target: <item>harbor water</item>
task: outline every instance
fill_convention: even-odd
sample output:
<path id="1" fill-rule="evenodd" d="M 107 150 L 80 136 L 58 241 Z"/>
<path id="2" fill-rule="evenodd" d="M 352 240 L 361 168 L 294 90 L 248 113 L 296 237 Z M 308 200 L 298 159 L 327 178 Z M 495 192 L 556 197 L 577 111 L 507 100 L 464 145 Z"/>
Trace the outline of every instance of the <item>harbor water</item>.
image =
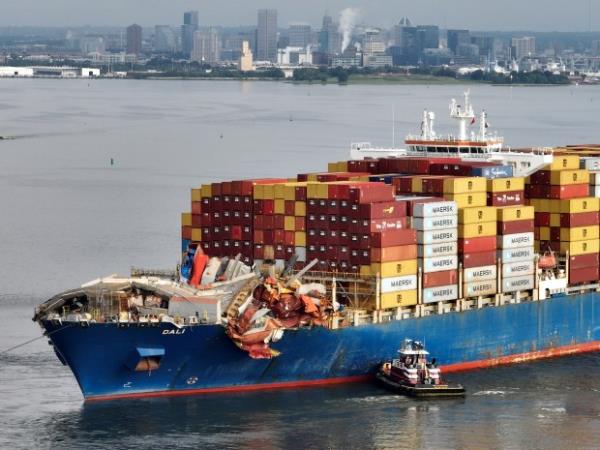
<path id="1" fill-rule="evenodd" d="M 438 133 L 455 129 L 447 115 L 448 100 L 461 97 L 463 86 L 391 85 L 296 85 L 289 83 L 218 81 L 48 80 L 4 79 L 0 81 L 0 135 L 13 138 L 0 143 L 0 351 L 40 336 L 40 330 L 30 319 L 35 305 L 57 292 L 102 275 L 128 272 L 131 266 L 172 268 L 178 261 L 180 211 L 188 209 L 189 189 L 206 182 L 263 176 L 278 177 L 326 169 L 327 162 L 348 158 L 351 141 L 368 141 L 381 145 L 400 144 L 405 133 L 418 133 L 423 108 L 436 111 Z M 466 399 L 420 402 L 395 396 L 367 383 L 324 388 L 84 404 L 71 370 L 61 365 L 43 338 L 0 356 L 0 448 L 127 448 L 176 446 L 190 448 L 595 448 L 600 438 L 600 354 L 589 354 L 451 376 L 468 388 Z M 600 90 L 592 86 L 544 87 L 498 87 L 477 84 L 469 87 L 477 112 L 486 109 L 491 130 L 499 130 L 509 146 L 544 146 L 600 142 L 597 123 L 600 111 Z"/>

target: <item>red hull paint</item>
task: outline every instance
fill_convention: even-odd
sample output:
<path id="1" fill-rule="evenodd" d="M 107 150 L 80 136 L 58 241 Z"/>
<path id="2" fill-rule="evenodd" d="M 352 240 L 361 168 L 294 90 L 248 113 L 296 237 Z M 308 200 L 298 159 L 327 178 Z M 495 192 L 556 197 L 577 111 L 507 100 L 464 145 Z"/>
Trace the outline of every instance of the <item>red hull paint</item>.
<path id="1" fill-rule="evenodd" d="M 147 392 L 86 397 L 85 401 L 99 401 L 123 399 L 167 397 L 215 393 L 242 392 L 278 389 L 284 389 L 331 385 L 365 381 L 369 380 L 373 377 L 369 375 L 358 375 L 360 376 L 342 377 L 328 379 L 297 381 L 240 386 L 231 386 L 225 387 Z M 495 358 L 448 365 L 440 367 L 443 374 L 463 372 L 503 365 L 522 363 L 541 359 L 571 355 L 582 353 L 600 351 L 600 341 L 587 342 L 589 343 L 576 344 L 565 346 Z"/>

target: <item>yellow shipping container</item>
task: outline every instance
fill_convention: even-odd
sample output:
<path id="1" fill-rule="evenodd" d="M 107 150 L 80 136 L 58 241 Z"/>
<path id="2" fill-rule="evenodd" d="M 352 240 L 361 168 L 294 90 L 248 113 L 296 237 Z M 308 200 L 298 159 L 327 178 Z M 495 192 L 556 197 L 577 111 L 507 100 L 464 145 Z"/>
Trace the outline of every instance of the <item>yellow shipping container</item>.
<path id="1" fill-rule="evenodd" d="M 192 188 L 191 191 L 191 200 L 194 201 L 198 202 L 201 201 L 202 197 L 202 192 L 201 188 Z"/>
<path id="2" fill-rule="evenodd" d="M 363 276 L 371 276 L 371 266 L 369 265 L 361 265 L 360 268 L 360 275 Z"/>
<path id="3" fill-rule="evenodd" d="M 204 197 L 212 197 L 212 185 L 208 184 L 203 184 L 201 187 L 201 196 Z"/>
<path id="4" fill-rule="evenodd" d="M 447 200 L 456 202 L 459 209 L 462 208 L 484 206 L 486 206 L 487 201 L 486 192 L 479 192 L 477 193 L 472 193 L 450 194 L 444 194 L 444 198 Z"/>
<path id="5" fill-rule="evenodd" d="M 341 172 L 348 172 L 348 161 L 342 161 L 338 162 L 338 171 Z"/>
<path id="6" fill-rule="evenodd" d="M 495 236 L 497 232 L 496 221 L 491 222 L 483 222 L 479 223 L 463 224 L 459 225 L 458 230 L 458 238 L 472 238 L 490 236 Z"/>
<path id="7" fill-rule="evenodd" d="M 411 192 L 414 193 L 422 193 L 422 179 L 426 176 L 416 176 L 411 179 Z"/>
<path id="8" fill-rule="evenodd" d="M 589 184 L 590 178 L 589 171 L 584 169 L 579 169 L 577 170 L 566 170 L 552 171 L 550 175 L 552 185 L 562 185 L 585 184 Z"/>
<path id="9" fill-rule="evenodd" d="M 415 259 L 413 260 L 404 260 L 391 262 L 381 263 L 375 263 L 371 264 L 371 274 L 375 276 L 378 272 L 381 277 L 391 277 L 407 275 L 412 275 L 417 273 L 417 260 Z"/>
<path id="10" fill-rule="evenodd" d="M 192 228 L 191 233 L 191 240 L 195 242 L 200 242 L 202 239 L 202 230 L 199 228 Z"/>
<path id="11" fill-rule="evenodd" d="M 290 201 L 294 201 L 296 197 L 296 188 L 299 187 L 303 187 L 307 186 L 307 182 L 293 182 L 289 183 L 285 183 L 284 186 L 284 194 L 283 199 L 286 200 Z"/>
<path id="12" fill-rule="evenodd" d="M 265 198 L 264 193 L 264 186 L 266 186 L 261 184 L 257 184 L 253 186 L 253 195 L 254 199 L 263 199 Z"/>
<path id="13" fill-rule="evenodd" d="M 192 226 L 192 216 L 191 212 L 185 212 L 181 214 L 181 222 L 182 226 Z"/>
<path id="14" fill-rule="evenodd" d="M 550 227 L 544 227 L 539 227 L 539 240 L 549 241 L 551 240 L 551 236 Z"/>
<path id="15" fill-rule="evenodd" d="M 585 240 L 596 239 L 600 238 L 600 228 L 597 224 L 593 226 L 589 226 L 569 228 L 561 228 L 560 233 L 560 241 L 580 241 Z M 540 237 L 541 241 L 544 239 Z"/>
<path id="16" fill-rule="evenodd" d="M 312 182 L 307 183 L 307 197 L 309 198 L 324 199 L 328 198 L 328 185 L 324 183 Z"/>
<path id="17" fill-rule="evenodd" d="M 417 304 L 417 290 L 410 290 L 408 291 L 401 291 L 382 294 L 380 296 L 380 301 L 381 309 L 388 309 L 407 306 L 412 306 Z"/>
<path id="18" fill-rule="evenodd" d="M 469 193 L 486 192 L 486 179 L 482 177 L 459 177 L 455 178 L 449 178 L 445 179 L 443 184 L 444 194 L 460 194 Z"/>
<path id="19" fill-rule="evenodd" d="M 523 177 L 508 177 L 510 178 L 505 178 L 487 179 L 487 192 L 494 193 L 515 191 L 519 191 L 524 190 L 525 180 Z"/>
<path id="20" fill-rule="evenodd" d="M 329 173 L 334 172 L 338 172 L 338 162 L 329 162 L 328 164 L 328 168 L 327 170 Z"/>
<path id="21" fill-rule="evenodd" d="M 301 231 L 296 231 L 295 234 L 295 246 L 302 247 L 306 247 L 306 233 Z"/>
<path id="22" fill-rule="evenodd" d="M 274 214 L 285 214 L 285 200 L 278 198 L 274 200 Z"/>
<path id="23" fill-rule="evenodd" d="M 496 207 L 492 206 L 486 206 L 484 207 L 479 207 L 465 208 L 459 209 L 458 213 L 458 217 L 459 223 L 464 224 L 496 221 L 497 212 L 496 211 Z"/>
<path id="24" fill-rule="evenodd" d="M 265 184 L 263 188 L 264 199 L 275 199 L 275 190 L 276 184 Z"/>
<path id="25" fill-rule="evenodd" d="M 579 156 L 575 155 L 554 155 L 552 163 L 545 167 L 546 170 L 560 170 L 579 169 L 580 165 L 580 160 Z"/>
<path id="26" fill-rule="evenodd" d="M 306 216 L 306 202 L 302 201 L 297 201 L 295 202 L 294 215 L 297 217 L 302 217 Z"/>
<path id="27" fill-rule="evenodd" d="M 580 198 L 557 200 L 553 199 L 551 200 L 547 200 L 550 204 L 550 213 L 570 213 L 593 212 L 597 212 L 600 207 L 600 199 L 593 197 L 584 197 Z"/>
<path id="28" fill-rule="evenodd" d="M 560 214 L 555 213 L 551 213 L 550 216 L 550 227 L 560 227 Z"/>
<path id="29" fill-rule="evenodd" d="M 317 176 L 319 176 L 315 173 L 309 173 L 311 174 L 307 174 L 307 181 L 310 182 L 315 183 L 313 182 L 318 182 L 317 180 Z"/>
<path id="30" fill-rule="evenodd" d="M 508 206 L 504 207 L 497 207 L 497 220 L 500 222 L 504 222 L 520 220 L 530 220 L 534 219 L 534 215 L 535 211 L 539 211 L 533 206 Z"/>
<path id="31" fill-rule="evenodd" d="M 600 239 L 592 239 L 591 240 L 575 241 L 569 241 L 565 242 L 561 241 L 560 246 L 560 252 L 564 254 L 569 251 L 570 256 L 575 256 L 584 254 L 597 253 L 600 251 Z"/>
<path id="32" fill-rule="evenodd" d="M 285 187 L 287 183 L 280 183 L 282 184 L 278 184 L 274 185 L 274 198 L 277 199 L 284 199 L 285 197 Z"/>
<path id="33" fill-rule="evenodd" d="M 284 219 L 284 230 L 287 231 L 295 231 L 295 217 L 293 216 L 285 216 Z"/>

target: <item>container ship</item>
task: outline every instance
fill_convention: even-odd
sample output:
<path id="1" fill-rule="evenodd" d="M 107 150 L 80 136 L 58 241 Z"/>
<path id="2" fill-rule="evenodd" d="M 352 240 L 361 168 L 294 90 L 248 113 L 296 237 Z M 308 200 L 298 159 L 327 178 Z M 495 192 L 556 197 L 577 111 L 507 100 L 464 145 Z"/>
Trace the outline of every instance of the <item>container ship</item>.
<path id="1" fill-rule="evenodd" d="M 281 388 L 357 381 L 373 377 L 382 361 L 391 360 L 404 339 L 420 339 L 435 356 L 445 373 L 600 349 L 600 257 L 600 146 L 588 145 L 538 149 L 506 149 L 501 137 L 489 133 L 486 113 L 475 114 L 467 93 L 461 106 L 454 100 L 449 111 L 458 124 L 458 135 L 440 136 L 434 129 L 435 114 L 424 111 L 420 136 L 407 136 L 405 148 L 378 148 L 366 143 L 352 144 L 350 160 L 330 163 L 326 172 L 297 174 L 294 178 L 238 180 L 207 184 L 191 189 L 190 210 L 182 214 L 182 265 L 172 272 L 133 270 L 130 276 L 101 278 L 55 296 L 35 308 L 35 316 L 61 363 L 70 367 L 86 400 L 93 400 Z"/>

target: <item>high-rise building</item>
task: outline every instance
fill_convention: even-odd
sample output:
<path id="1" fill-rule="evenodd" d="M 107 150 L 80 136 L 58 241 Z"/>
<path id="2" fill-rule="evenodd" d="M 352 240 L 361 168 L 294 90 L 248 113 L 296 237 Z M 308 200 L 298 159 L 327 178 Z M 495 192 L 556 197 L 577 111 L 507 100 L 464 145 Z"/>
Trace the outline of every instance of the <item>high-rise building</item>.
<path id="1" fill-rule="evenodd" d="M 471 45 L 470 34 L 469 30 L 447 30 L 447 46 L 454 54 L 458 54 L 458 48 L 463 45 Z"/>
<path id="2" fill-rule="evenodd" d="M 154 44 L 154 50 L 158 52 L 175 52 L 177 45 L 177 41 L 176 37 L 175 32 L 171 26 L 165 25 L 155 25 Z"/>
<path id="3" fill-rule="evenodd" d="M 533 56 L 536 52 L 535 47 L 535 37 L 529 37 L 525 36 L 527 37 L 512 38 L 511 44 L 513 51 L 513 56 L 518 60 L 525 57 Z"/>
<path id="4" fill-rule="evenodd" d="M 209 64 L 213 64 L 219 61 L 219 36 L 216 30 L 210 29 L 207 31 L 196 31 L 194 34 L 193 47 L 191 55 L 191 60 Z"/>
<path id="5" fill-rule="evenodd" d="M 490 62 L 496 58 L 496 39 L 491 36 L 471 36 L 471 43 L 475 45 L 479 48 L 479 54 Z"/>
<path id="6" fill-rule="evenodd" d="M 273 9 L 259 9 L 258 14 L 257 41 L 257 59 L 263 61 L 271 61 L 275 62 L 277 57 L 277 10 Z"/>
<path id="7" fill-rule="evenodd" d="M 241 71 L 250 71 L 254 70 L 253 65 L 253 57 L 252 52 L 250 48 L 249 42 L 245 40 L 242 43 L 242 48 L 240 57 L 238 65 L 238 69 Z"/>
<path id="8" fill-rule="evenodd" d="M 199 24 L 198 17 L 198 11 L 189 11 L 184 13 L 184 22 L 182 26 L 181 33 L 181 43 L 183 55 L 190 58 L 194 43 L 194 34 L 198 29 Z"/>
<path id="9" fill-rule="evenodd" d="M 139 55 L 142 50 L 142 27 L 136 24 L 131 24 L 126 30 L 127 39 L 126 50 L 128 54 L 132 54 Z"/>
<path id="10" fill-rule="evenodd" d="M 342 40 L 338 28 L 338 24 L 334 22 L 331 16 L 325 15 L 323 18 L 322 27 L 319 36 L 319 43 L 322 52 L 332 55 L 341 53 Z"/>
<path id="11" fill-rule="evenodd" d="M 439 27 L 434 25 L 418 25 L 416 31 L 418 46 L 421 53 L 425 49 L 435 49 L 439 48 Z"/>
<path id="12" fill-rule="evenodd" d="M 600 40 L 593 40 L 591 44 L 591 49 L 592 55 L 596 56 L 600 56 Z"/>
<path id="13" fill-rule="evenodd" d="M 294 47 L 307 47 L 311 42 L 312 29 L 311 29 L 310 25 L 302 24 L 291 24 L 288 31 L 289 41 L 289 46 Z"/>
<path id="14" fill-rule="evenodd" d="M 420 51 L 417 31 L 417 27 L 413 26 L 410 20 L 404 16 L 398 24 L 394 26 L 393 38 L 394 44 L 394 49 L 391 50 L 393 56 L 394 64 L 397 65 L 416 64 L 418 60 Z"/>
<path id="15" fill-rule="evenodd" d="M 363 55 L 371 55 L 385 52 L 385 43 L 383 42 L 383 38 L 379 29 L 366 29 L 362 41 L 362 49 Z"/>

